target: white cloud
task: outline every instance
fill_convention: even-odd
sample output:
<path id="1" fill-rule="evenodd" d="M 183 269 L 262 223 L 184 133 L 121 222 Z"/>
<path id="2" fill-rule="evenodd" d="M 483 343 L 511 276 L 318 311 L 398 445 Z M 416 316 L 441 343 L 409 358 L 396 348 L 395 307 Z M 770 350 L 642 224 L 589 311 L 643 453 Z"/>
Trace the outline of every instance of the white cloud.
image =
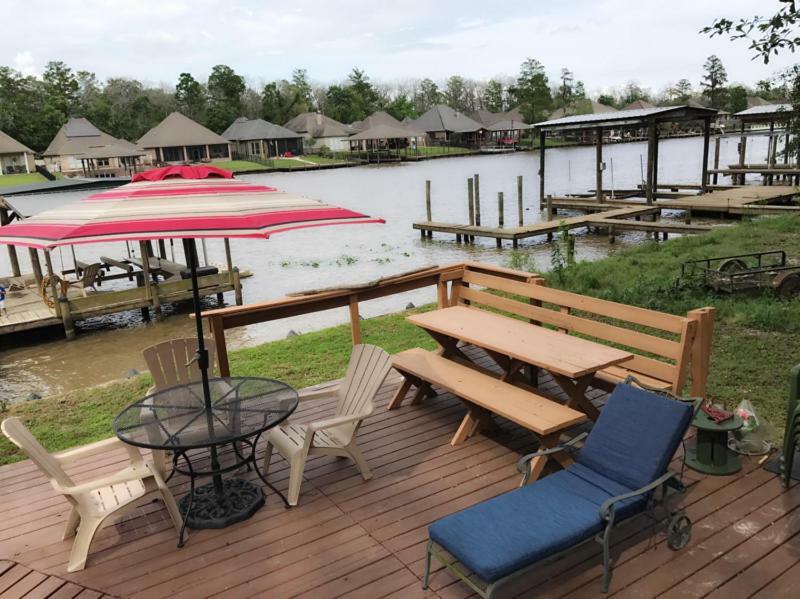
<path id="1" fill-rule="evenodd" d="M 40 70 L 34 60 L 32 53 L 29 50 L 16 53 L 13 64 L 13 68 L 26 76 L 37 76 L 40 74 Z"/>

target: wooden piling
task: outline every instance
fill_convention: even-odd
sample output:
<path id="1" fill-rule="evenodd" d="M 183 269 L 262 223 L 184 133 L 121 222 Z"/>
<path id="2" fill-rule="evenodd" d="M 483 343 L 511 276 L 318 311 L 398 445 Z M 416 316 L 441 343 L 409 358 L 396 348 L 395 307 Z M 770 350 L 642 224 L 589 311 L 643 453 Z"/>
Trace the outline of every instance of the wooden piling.
<path id="1" fill-rule="evenodd" d="M 69 302 L 67 298 L 62 296 L 57 299 L 60 306 L 61 316 L 62 322 L 67 340 L 73 340 L 76 335 L 74 325 L 69 306 Z"/>
<path id="2" fill-rule="evenodd" d="M 21 276 L 21 273 L 15 246 L 11 245 L 7 245 L 8 254 L 13 276 L 17 277 Z M 11 217 L 7 208 L 0 208 L 0 226 L 5 226 L 11 222 Z"/>
<path id="3" fill-rule="evenodd" d="M 475 225 L 474 200 L 474 181 L 472 178 L 468 178 L 467 181 L 468 203 L 469 225 Z"/>
<path id="4" fill-rule="evenodd" d="M 596 197 L 598 202 L 603 202 L 603 152 L 602 127 L 598 127 L 595 129 L 596 141 Z"/>
<path id="5" fill-rule="evenodd" d="M 235 302 L 237 306 L 243 305 L 242 290 L 239 271 L 238 267 L 233 267 L 233 279 L 235 298 Z"/>
<path id="6" fill-rule="evenodd" d="M 517 177 L 517 192 L 518 214 L 518 226 L 522 227 L 524 223 L 523 220 L 523 179 L 521 175 Z"/>
<path id="7" fill-rule="evenodd" d="M 553 216 L 552 195 L 547 195 L 546 198 L 546 216 L 548 221 L 551 221 Z"/>
<path id="8" fill-rule="evenodd" d="M 692 216 L 692 212 L 691 208 L 689 208 L 685 210 L 684 217 L 684 222 L 687 224 L 691 224 Z"/>
<path id="9" fill-rule="evenodd" d="M 481 223 L 480 196 L 480 184 L 479 175 L 475 174 L 473 178 L 474 180 L 474 194 L 475 216 L 475 224 L 480 227 Z"/>
<path id="10" fill-rule="evenodd" d="M 702 163 L 701 180 L 701 193 L 707 192 L 708 186 L 708 163 L 709 151 L 710 131 L 711 121 L 710 117 L 704 118 Z"/>
<path id="11" fill-rule="evenodd" d="M 744 168 L 746 155 L 747 137 L 743 134 L 740 139 L 739 150 L 739 160 L 738 164 L 739 168 Z M 745 174 L 740 174 L 733 177 L 734 183 L 744 184 L 745 180 Z M 738 181 L 734 180 L 738 178 Z"/>
<path id="12" fill-rule="evenodd" d="M 713 175 L 713 183 L 715 186 L 718 182 L 718 173 L 716 172 L 719 168 L 720 150 L 721 143 L 721 139 L 718 135 L 715 140 L 714 163 L 713 167 L 715 171 Z"/>
<path id="13" fill-rule="evenodd" d="M 59 294 L 57 279 L 54 272 L 50 251 L 46 249 L 44 252 L 47 271 L 49 279 L 49 284 L 51 293 L 53 300 L 55 313 L 57 317 L 61 318 L 61 306 L 58 300 Z"/>
<path id="14" fill-rule="evenodd" d="M 429 179 L 425 181 L 426 205 L 426 212 L 427 220 L 430 221 L 432 220 L 431 193 L 431 183 Z"/>
<path id="15" fill-rule="evenodd" d="M 540 154 L 539 175 L 539 195 L 540 211 L 542 208 L 542 201 L 545 196 L 545 138 L 546 138 L 544 130 L 540 130 L 539 137 L 539 150 Z"/>
<path id="16" fill-rule="evenodd" d="M 648 127 L 647 167 L 646 172 L 646 203 L 652 206 L 655 196 L 653 169 L 655 155 L 656 135 L 656 126 L 655 122 L 651 122 Z"/>
<path id="17" fill-rule="evenodd" d="M 144 241 L 140 241 L 140 253 L 142 265 L 142 274 L 143 284 L 145 288 L 145 295 L 148 300 L 155 305 L 153 298 L 152 283 L 150 277 L 148 244 Z M 149 311 L 145 318 L 145 313 L 148 309 L 143 307 L 142 311 L 142 315 L 145 320 L 149 320 Z"/>
<path id="18" fill-rule="evenodd" d="M 37 289 L 41 289 L 41 286 L 43 278 L 42 270 L 37 249 L 33 248 L 29 248 L 29 255 L 31 263 L 33 273 L 37 288 Z"/>
<path id="19" fill-rule="evenodd" d="M 504 227 L 504 192 L 498 192 L 498 225 L 500 229 Z"/>
<path id="20" fill-rule="evenodd" d="M 610 244 L 614 244 L 615 242 L 615 229 L 614 225 L 610 225 L 608 228 L 608 240 Z"/>

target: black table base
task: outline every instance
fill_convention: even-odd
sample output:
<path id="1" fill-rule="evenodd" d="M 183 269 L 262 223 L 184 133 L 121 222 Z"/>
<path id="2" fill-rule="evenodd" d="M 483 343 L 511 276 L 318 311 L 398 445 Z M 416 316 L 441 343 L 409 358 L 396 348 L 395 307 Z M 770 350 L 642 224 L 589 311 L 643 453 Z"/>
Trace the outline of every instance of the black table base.
<path id="1" fill-rule="evenodd" d="M 222 481 L 222 493 L 218 494 L 213 482 L 195 488 L 193 492 L 186 495 L 179 501 L 179 508 L 187 527 L 194 529 L 211 529 L 222 528 L 247 519 L 265 504 L 265 499 L 262 488 L 244 479 L 227 479 Z"/>

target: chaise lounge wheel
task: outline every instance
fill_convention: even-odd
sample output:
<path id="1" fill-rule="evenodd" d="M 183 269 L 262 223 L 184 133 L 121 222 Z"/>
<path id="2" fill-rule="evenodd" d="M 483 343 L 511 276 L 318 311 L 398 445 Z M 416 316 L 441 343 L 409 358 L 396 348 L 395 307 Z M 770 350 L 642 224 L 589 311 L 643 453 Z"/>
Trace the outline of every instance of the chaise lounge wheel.
<path id="1" fill-rule="evenodd" d="M 684 512 L 678 512 L 673 514 L 670 518 L 667 529 L 667 543 L 669 548 L 674 551 L 682 549 L 689 543 L 691 536 L 692 525 L 691 521 Z"/>

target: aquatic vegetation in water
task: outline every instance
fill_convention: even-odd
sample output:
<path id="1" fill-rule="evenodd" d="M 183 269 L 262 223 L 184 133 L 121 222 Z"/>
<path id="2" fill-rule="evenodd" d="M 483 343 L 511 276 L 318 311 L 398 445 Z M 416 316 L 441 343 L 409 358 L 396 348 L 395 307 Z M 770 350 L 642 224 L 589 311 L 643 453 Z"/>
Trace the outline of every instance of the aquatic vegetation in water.
<path id="1" fill-rule="evenodd" d="M 347 266 L 355 264 L 359 261 L 357 257 L 345 254 L 341 254 L 339 258 L 336 259 L 335 263 L 339 266 L 347 265 Z"/>

